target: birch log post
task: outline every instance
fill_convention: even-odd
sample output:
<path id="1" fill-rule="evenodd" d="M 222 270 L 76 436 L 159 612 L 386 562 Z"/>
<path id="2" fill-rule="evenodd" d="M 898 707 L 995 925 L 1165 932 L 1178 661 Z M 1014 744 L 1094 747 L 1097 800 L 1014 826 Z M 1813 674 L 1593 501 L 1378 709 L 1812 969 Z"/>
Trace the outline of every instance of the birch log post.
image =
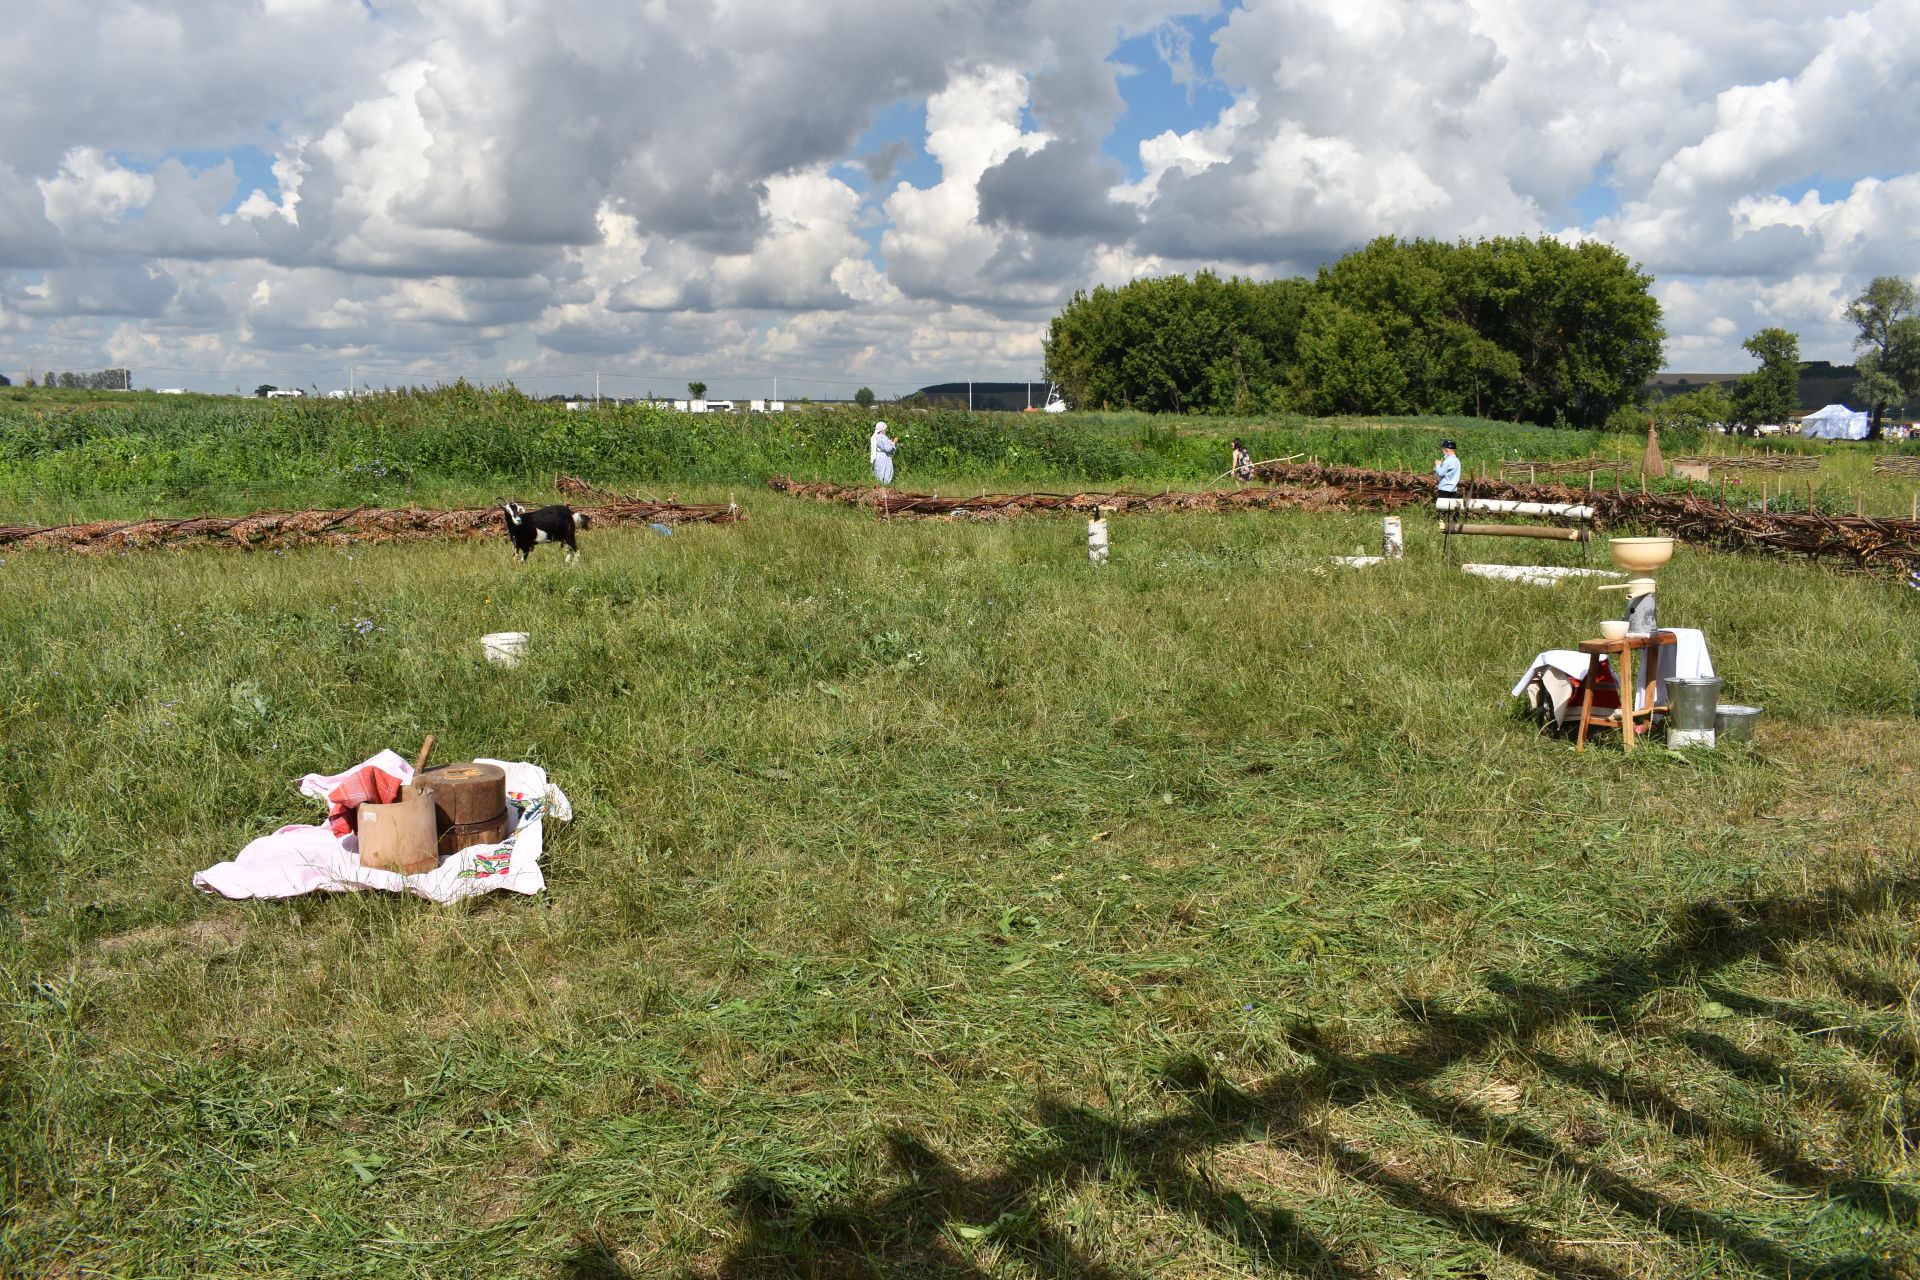
<path id="1" fill-rule="evenodd" d="M 1090 562 L 1096 565 L 1103 565 L 1109 563 L 1109 538 L 1108 517 L 1116 509 L 1109 506 L 1101 506 L 1095 519 L 1088 521 L 1088 551 Z"/>

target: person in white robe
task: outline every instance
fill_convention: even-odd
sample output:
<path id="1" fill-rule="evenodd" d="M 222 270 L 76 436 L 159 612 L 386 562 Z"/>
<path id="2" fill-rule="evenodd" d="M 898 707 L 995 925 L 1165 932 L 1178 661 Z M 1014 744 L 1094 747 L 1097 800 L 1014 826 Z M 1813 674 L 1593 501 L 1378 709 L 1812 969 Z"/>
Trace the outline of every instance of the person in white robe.
<path id="1" fill-rule="evenodd" d="M 888 427 L 884 421 L 876 422 L 870 441 L 869 455 L 876 483 L 882 486 L 890 485 L 894 477 L 894 456 L 899 445 L 887 435 Z"/>

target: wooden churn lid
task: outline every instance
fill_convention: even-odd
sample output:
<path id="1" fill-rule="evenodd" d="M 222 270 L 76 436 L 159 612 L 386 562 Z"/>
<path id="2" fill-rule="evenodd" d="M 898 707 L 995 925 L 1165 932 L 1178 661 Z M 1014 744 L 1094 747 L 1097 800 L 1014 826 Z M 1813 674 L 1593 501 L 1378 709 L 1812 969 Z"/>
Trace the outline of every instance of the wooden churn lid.
<path id="1" fill-rule="evenodd" d="M 433 767 L 417 774 L 414 785 L 432 789 L 439 824 L 442 830 L 450 827 L 492 822 L 506 813 L 506 776 L 504 770 L 497 765 L 474 763 L 455 763 Z"/>

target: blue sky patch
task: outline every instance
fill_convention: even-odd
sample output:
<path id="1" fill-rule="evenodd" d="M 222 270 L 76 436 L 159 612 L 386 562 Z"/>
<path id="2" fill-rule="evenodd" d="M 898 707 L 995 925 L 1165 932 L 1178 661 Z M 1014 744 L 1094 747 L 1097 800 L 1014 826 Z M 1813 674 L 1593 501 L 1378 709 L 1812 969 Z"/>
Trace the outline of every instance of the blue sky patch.
<path id="1" fill-rule="evenodd" d="M 919 188 L 931 187 L 940 180 L 939 166 L 924 151 L 927 134 L 926 103 L 924 99 L 896 101 L 879 112 L 872 123 L 854 143 L 841 169 L 846 181 L 869 198 L 890 194 L 898 182 L 904 180 Z M 865 164 L 866 157 L 883 156 L 893 159 L 891 173 L 877 184 L 871 179 Z"/>
<path id="2" fill-rule="evenodd" d="M 1208 18 L 1173 19 L 1156 31 L 1121 42 L 1107 61 L 1133 68 L 1132 73 L 1119 76 L 1118 87 L 1127 108 L 1103 144 L 1103 150 L 1121 164 L 1131 182 L 1144 177 L 1138 149 L 1142 141 L 1170 130 L 1179 134 L 1214 124 L 1235 98 L 1212 73 L 1213 35 L 1227 22 L 1231 10 Z M 1175 80 L 1175 64 L 1191 72 L 1191 83 L 1182 85 Z"/>
<path id="3" fill-rule="evenodd" d="M 1580 226 L 1589 227 L 1600 218 L 1616 215 L 1620 209 L 1619 195 L 1612 183 L 1612 166 L 1604 163 L 1596 167 L 1590 183 L 1569 202 Z"/>
<path id="4" fill-rule="evenodd" d="M 885 270 L 880 240 L 888 224 L 877 210 L 902 180 L 920 189 L 931 188 L 941 180 L 940 166 L 926 153 L 927 122 L 926 101 L 922 99 L 897 101 L 883 109 L 854 143 L 846 159 L 836 166 L 836 174 L 863 196 L 863 216 L 854 230 L 869 244 L 869 259 Z M 869 168 L 871 162 L 882 176 L 877 180 Z"/>
<path id="5" fill-rule="evenodd" d="M 1854 187 L 1854 180 L 1827 179 L 1823 174 L 1811 178 L 1800 180 L 1777 187 L 1774 192 L 1791 202 L 1798 202 L 1810 191 L 1816 193 L 1821 203 L 1828 204 L 1844 200 L 1851 195 Z"/>
<path id="6" fill-rule="evenodd" d="M 280 188 L 272 169 L 273 157 L 257 146 L 247 144 L 229 148 L 186 149 L 169 152 L 164 158 L 177 160 L 195 173 L 203 173 L 227 162 L 231 163 L 236 175 L 236 187 L 219 213 L 231 214 L 256 190 L 262 191 L 277 204 L 281 198 Z M 159 162 L 145 157 L 117 152 L 109 154 L 112 161 L 129 170 L 145 174 L 151 174 Z"/>

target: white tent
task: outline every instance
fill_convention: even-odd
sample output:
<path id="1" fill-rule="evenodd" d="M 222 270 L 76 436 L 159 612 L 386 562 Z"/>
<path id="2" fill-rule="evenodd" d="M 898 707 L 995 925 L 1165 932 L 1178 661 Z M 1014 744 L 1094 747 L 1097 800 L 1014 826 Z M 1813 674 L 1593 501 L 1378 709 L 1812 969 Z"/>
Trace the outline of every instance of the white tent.
<path id="1" fill-rule="evenodd" d="M 1869 415 L 1863 411 L 1855 411 L 1838 404 L 1830 404 L 1804 418 L 1801 424 L 1801 436 L 1811 438 L 1861 440 L 1867 437 L 1869 429 Z"/>

